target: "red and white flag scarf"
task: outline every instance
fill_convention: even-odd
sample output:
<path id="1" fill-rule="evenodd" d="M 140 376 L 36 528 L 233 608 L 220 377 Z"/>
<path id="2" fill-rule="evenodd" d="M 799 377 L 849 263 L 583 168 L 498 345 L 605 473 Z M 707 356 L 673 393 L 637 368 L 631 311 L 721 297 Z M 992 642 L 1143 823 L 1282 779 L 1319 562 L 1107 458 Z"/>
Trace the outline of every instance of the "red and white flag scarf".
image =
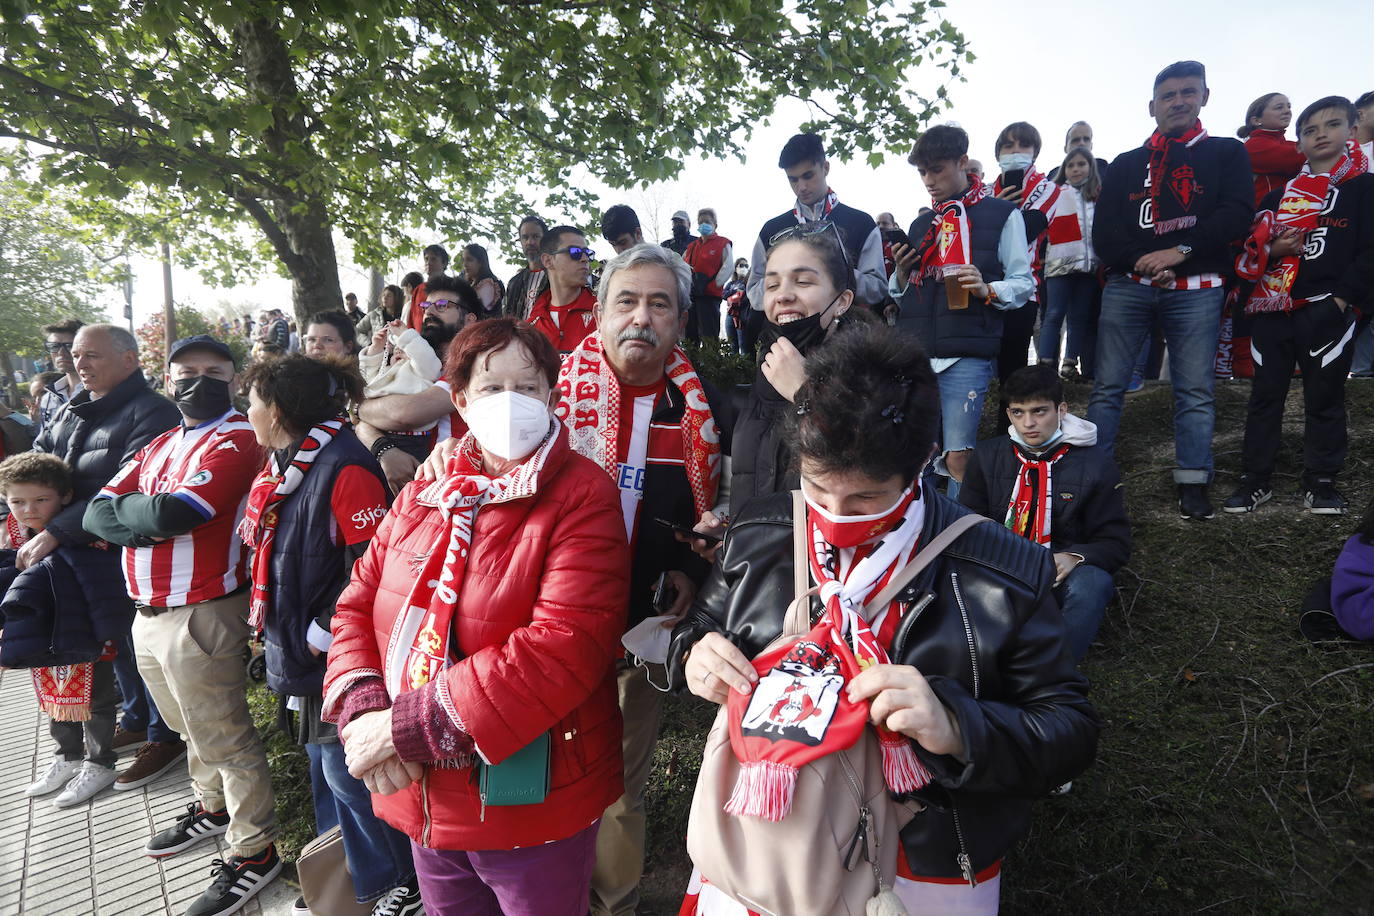
<path id="1" fill-rule="evenodd" d="M 799 599 L 807 602 L 817 589 L 826 611 L 808 634 L 758 656 L 752 663 L 760 677 L 749 696 L 732 691 L 726 705 L 732 751 L 741 763 L 740 774 L 725 810 L 735 816 L 754 816 L 777 822 L 789 814 L 798 771 L 809 762 L 853 746 L 869 719 L 869 703 L 849 701 L 843 685 L 869 667 L 890 662 L 886 649 L 900 623 L 895 602 L 867 621 L 861 610 L 917 552 L 925 507 L 911 490 L 897 524 L 878 541 L 842 551 L 827 542 L 808 507 L 807 518 L 808 565 L 818 588 Z M 930 783 L 931 777 L 905 736 L 876 727 L 882 751 L 885 781 L 893 792 L 912 792 Z"/>
<path id="2" fill-rule="evenodd" d="M 87 662 L 71 664 L 33 668 L 31 674 L 35 692 L 41 710 L 54 721 L 69 722 L 84 722 L 91 718 L 94 664 Z M 17 550 L 30 540 L 26 530 L 12 514 L 6 517 L 6 530 L 11 548 Z M 114 657 L 113 645 L 107 643 L 99 660 L 108 660 Z"/>
<path id="3" fill-rule="evenodd" d="M 1070 445 L 1066 444 L 1038 456 L 1029 455 L 1013 443 L 1010 447 L 1020 464 L 1003 525 L 1014 533 L 1046 547 L 1051 546 L 1052 482 L 1052 466 L 1069 451 Z"/>
<path id="4" fill-rule="evenodd" d="M 1326 173 L 1312 174 L 1310 163 L 1305 163 L 1300 173 L 1286 184 L 1276 210 L 1264 210 L 1257 215 L 1249 237 L 1236 263 L 1237 274 L 1242 278 L 1257 283 L 1245 307 L 1246 314 L 1292 311 L 1294 304 L 1291 291 L 1299 270 L 1300 258 L 1297 254 L 1271 260 L 1269 253 L 1270 245 L 1280 229 L 1295 229 L 1304 233 L 1315 229 L 1332 185 L 1338 185 L 1369 170 L 1369 162 L 1358 143 L 1351 139 L 1347 146 L 1347 153 Z"/>
<path id="5" fill-rule="evenodd" d="M 969 186 L 960 196 L 939 203 L 927 231 L 917 246 L 921 259 L 910 275 L 909 282 L 916 283 L 925 277 L 939 278 L 944 268 L 971 264 L 971 234 L 967 210 L 989 195 L 987 187 L 975 173 L 968 173 Z"/>
<path id="6" fill-rule="evenodd" d="M 1057 203 L 1062 196 L 1062 186 L 1047 179 L 1044 174 L 1036 171 L 1032 165 L 1025 173 L 1021 186 L 1025 191 L 1019 209 L 1023 211 L 1038 211 L 1044 213 L 1048 224 L 1053 220 Z M 1033 272 L 1038 279 L 1042 271 L 1039 237 L 1027 241 L 1027 256 Z M 1003 190 L 1000 176 L 995 180 L 992 190 L 993 197 Z M 1032 290 L 1031 301 L 1037 301 L 1038 291 Z"/>
<path id="7" fill-rule="evenodd" d="M 276 507 L 296 491 L 320 454 L 338 434 L 345 422 L 341 417 L 312 427 L 285 468 L 280 467 L 277 453 L 272 453 L 250 489 L 243 517 L 238 526 L 238 535 L 245 545 L 253 550 L 252 577 L 249 623 L 255 632 L 262 628 L 270 602 L 271 586 L 271 571 L 270 562 L 276 528 L 280 519 Z"/>
<path id="8" fill-rule="evenodd" d="M 570 447 L 579 454 L 595 462 L 614 478 L 617 468 L 620 404 L 620 384 L 604 355 L 600 330 L 586 336 L 562 362 L 558 384 L 562 397 L 554 414 L 568 426 Z M 685 406 L 681 423 L 684 463 L 697 515 L 714 508 L 721 474 L 721 438 L 701 381 L 683 350 L 675 346 L 666 361 L 665 376 L 684 396 Z"/>

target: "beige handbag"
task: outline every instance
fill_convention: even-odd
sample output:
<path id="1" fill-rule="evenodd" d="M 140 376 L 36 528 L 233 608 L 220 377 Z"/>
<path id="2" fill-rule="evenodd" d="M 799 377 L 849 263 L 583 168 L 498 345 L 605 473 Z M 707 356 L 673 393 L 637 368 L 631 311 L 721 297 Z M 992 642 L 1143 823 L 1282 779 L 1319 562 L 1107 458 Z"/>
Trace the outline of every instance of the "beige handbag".
<path id="1" fill-rule="evenodd" d="M 348 868 L 339 826 L 335 826 L 303 847 L 297 861 L 297 869 L 302 895 L 314 916 L 369 916 L 373 911 L 373 904 L 360 904 L 356 902 L 354 884 Z"/>
<path id="2" fill-rule="evenodd" d="M 922 809 L 918 802 L 898 803 L 891 798 L 884 780 L 881 749 L 875 733 L 869 728 L 851 748 L 821 758 L 799 768 L 790 814 L 779 822 L 730 815 L 724 810 L 741 769 L 729 743 L 727 707 L 721 707 L 706 740 L 703 759 L 689 816 L 687 844 L 690 858 L 710 884 L 755 911 L 773 916 L 858 916 L 865 913 L 904 913 L 890 889 L 895 879 L 901 829 Z M 794 492 L 795 597 L 788 609 L 782 634 L 764 651 L 805 634 L 810 628 L 808 570 L 805 554 L 804 506 L 799 492 Z M 879 607 L 889 602 L 961 533 L 987 519 L 971 515 L 959 518 L 913 558 L 869 605 Z"/>

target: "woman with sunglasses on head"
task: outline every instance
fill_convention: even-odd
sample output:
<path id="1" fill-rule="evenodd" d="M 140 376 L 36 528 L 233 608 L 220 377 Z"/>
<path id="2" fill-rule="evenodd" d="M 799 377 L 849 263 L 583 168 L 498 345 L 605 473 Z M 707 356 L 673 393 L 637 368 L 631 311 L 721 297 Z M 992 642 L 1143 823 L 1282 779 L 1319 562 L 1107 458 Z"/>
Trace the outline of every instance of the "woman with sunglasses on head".
<path id="1" fill-rule="evenodd" d="M 782 437 L 782 422 L 806 376 L 804 361 L 850 323 L 874 321 L 868 310 L 855 309 L 855 276 L 832 223 L 800 225 L 774 236 L 766 258 L 763 287 L 765 320 L 758 340 L 759 366 L 747 400 L 737 416 L 732 442 L 729 509 L 732 519 L 751 498 L 794 488 L 797 480 L 790 450 Z M 729 521 L 707 513 L 699 530 L 720 537 Z"/>
<path id="2" fill-rule="evenodd" d="M 1029 825 L 1030 803 L 1084 770 L 1093 759 L 1100 724 L 1069 654 L 1063 617 L 1052 593 L 1055 571 L 1049 552 L 987 520 L 934 542 L 972 513 L 922 483 L 922 472 L 935 453 L 942 401 L 931 364 L 914 338 L 873 326 L 850 329 L 813 354 L 785 422 L 785 437 L 800 474 L 800 500 L 784 492 L 755 500 L 733 521 L 718 560 L 687 616 L 674 630 L 668 660 L 671 683 L 715 704 L 727 703 L 733 693 L 752 698 L 729 703 L 730 747 L 752 783 L 740 782 L 722 816 L 693 814 L 693 824 L 731 829 L 727 818 L 807 819 L 801 778 L 792 799 L 787 776 L 812 759 L 850 748 L 869 725 L 876 728 L 884 761 L 901 762 L 861 788 L 864 799 L 900 793 L 918 809 L 895 844 L 883 843 L 860 869 L 882 868 L 881 885 L 892 888 L 909 913 L 993 914 L 998 911 L 1001 860 Z M 827 903 L 808 896 L 846 868 L 827 831 L 801 867 L 770 859 L 767 848 L 749 849 L 748 869 L 711 859 L 712 835 L 689 837 L 702 866 L 682 914 L 744 916 L 752 911 L 720 887 L 734 881 L 737 895 L 776 912 L 824 911 Z M 789 606 L 804 588 L 815 592 L 802 607 L 806 642 L 782 654 L 764 651 L 782 633 Z M 936 555 L 904 583 L 900 576 L 926 546 Z M 835 699 L 814 699 L 815 675 L 823 674 Z M 851 791 L 841 780 L 825 784 L 839 807 Z M 799 561 L 809 572 L 793 578 Z"/>
<path id="3" fill-rule="evenodd" d="M 321 720 L 325 669 L 332 642 L 331 625 L 339 596 L 386 513 L 389 502 L 382 470 L 341 416 L 347 400 L 360 400 L 363 382 L 349 361 L 336 357 L 313 359 L 296 354 L 254 363 L 242 379 L 249 401 L 247 416 L 259 443 L 268 451 L 269 459 L 250 490 L 238 535 L 253 550 L 249 623 L 264 632 L 268 685 L 279 697 L 280 726 L 305 746 L 311 765 L 311 786 L 317 830 L 322 833 L 338 825 L 358 903 L 375 902 L 374 913 L 417 912 L 419 894 L 408 839 L 376 817 L 366 785 L 349 773 L 336 727 Z M 293 912 L 307 911 L 303 899 Z"/>

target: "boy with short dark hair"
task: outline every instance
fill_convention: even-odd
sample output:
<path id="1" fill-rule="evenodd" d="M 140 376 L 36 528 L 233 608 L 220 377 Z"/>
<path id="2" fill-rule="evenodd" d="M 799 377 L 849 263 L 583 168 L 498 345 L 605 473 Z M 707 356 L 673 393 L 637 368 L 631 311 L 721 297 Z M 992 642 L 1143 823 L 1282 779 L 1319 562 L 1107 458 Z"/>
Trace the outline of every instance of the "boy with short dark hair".
<path id="1" fill-rule="evenodd" d="M 942 455 L 936 469 L 951 478 L 948 495 L 956 499 L 970 450 L 974 448 L 983 401 L 1001 349 L 1004 312 L 1026 304 L 1034 288 L 1022 215 L 1014 203 L 989 196 L 980 179 L 969 170 L 967 134 L 958 126 L 942 125 L 929 129 L 917 142 L 907 160 L 916 167 L 936 209 L 918 216 L 907 233 L 912 245 L 892 244 L 896 264 L 888 292 L 898 303 L 897 326 L 918 338 L 929 355 L 939 383 L 942 405 Z"/>
<path id="2" fill-rule="evenodd" d="M 93 547 L 63 548 L 34 562 L 23 549 L 73 498 L 72 475 L 67 463 L 50 454 L 27 452 L 0 461 L 0 495 L 10 508 L 0 533 L 0 596 L 11 621 L 0 615 L 0 627 L 9 626 L 2 639 L 4 664 L 30 668 L 41 708 L 50 720 L 49 731 L 56 745 L 55 755 L 38 779 L 23 791 L 31 798 L 62 790 L 53 804 L 60 809 L 81 804 L 113 784 L 116 778 L 114 740 L 117 700 L 111 646 L 89 639 L 90 628 L 67 625 L 85 609 L 68 602 L 56 607 L 53 577 L 69 578 L 72 572 L 65 551 L 90 551 Z M 51 654 L 51 665 L 41 660 Z"/>
<path id="3" fill-rule="evenodd" d="M 1062 381 L 1052 365 L 1025 366 L 1008 377 L 1002 388 L 1009 424 L 1007 434 L 978 443 L 960 494 L 962 504 L 1052 551 L 1057 574 L 1055 591 L 1062 608 L 1075 661 L 1080 662 L 1090 647 L 1114 588 L 1112 576 L 1129 559 L 1132 543 L 1119 474 L 1112 458 L 1096 445 L 1096 426 L 1069 413 Z"/>
<path id="4" fill-rule="evenodd" d="M 1354 353 L 1355 313 L 1374 301 L 1374 177 L 1368 173 L 1369 162 L 1354 139 L 1355 107 L 1344 97 L 1330 96 L 1309 105 L 1297 118 L 1298 145 L 1307 160 L 1298 176 L 1266 195 L 1236 271 L 1256 285 L 1246 303 L 1246 314 L 1254 317 L 1251 341 L 1255 372 L 1250 396 L 1242 454 L 1243 477 L 1222 508 L 1228 513 L 1249 513 L 1272 497 L 1271 479 L 1277 459 L 1283 409 L 1295 365 L 1301 369 L 1305 408 L 1302 489 L 1304 507 L 1313 514 L 1342 515 L 1348 506 L 1335 485 L 1346 455 L 1348 438 L 1344 388 Z"/>

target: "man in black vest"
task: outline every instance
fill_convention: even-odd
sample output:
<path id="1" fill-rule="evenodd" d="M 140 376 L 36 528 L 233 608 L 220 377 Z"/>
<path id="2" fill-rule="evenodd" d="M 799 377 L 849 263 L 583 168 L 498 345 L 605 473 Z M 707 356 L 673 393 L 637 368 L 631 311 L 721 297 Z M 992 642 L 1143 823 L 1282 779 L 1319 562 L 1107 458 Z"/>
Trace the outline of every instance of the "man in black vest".
<path id="1" fill-rule="evenodd" d="M 1204 65 L 1192 60 L 1171 64 L 1156 76 L 1149 109 L 1158 127 L 1143 146 L 1118 156 L 1104 178 L 1093 225 L 1093 247 L 1110 275 L 1102 300 L 1095 382 L 1087 418 L 1097 425 L 1100 445 L 1112 455 L 1127 386 L 1139 352 L 1156 322 L 1161 326 L 1168 343 L 1175 408 L 1176 470 L 1181 518 L 1210 519 L 1215 513 L 1207 495 L 1213 467 L 1211 444 L 1215 422 L 1214 363 L 1224 296 L 1223 278 L 1232 268 L 1231 244 L 1247 236 L 1254 213 L 1253 181 L 1248 153 L 1237 139 L 1208 137 L 1197 115 L 1208 100 Z"/>
<path id="2" fill-rule="evenodd" d="M 959 126 L 941 125 L 928 130 L 918 141 L 907 160 L 917 168 L 936 209 L 918 216 L 907 233 L 914 247 L 898 243 L 891 245 L 896 262 L 889 292 L 898 302 L 897 327 L 916 336 L 929 355 L 939 383 L 942 405 L 942 455 L 936 470 L 950 477 L 948 495 L 956 500 L 969 456 L 976 443 L 982 404 L 1001 349 L 1004 311 L 1024 306 L 1034 288 L 1022 215 L 1013 203 L 986 195 L 980 179 L 968 170 L 968 136 Z"/>
<path id="3" fill-rule="evenodd" d="M 875 222 L 869 214 L 839 202 L 828 182 L 830 168 L 821 138 L 815 134 L 795 134 L 784 147 L 779 157 L 779 167 L 784 170 L 796 198 L 794 208 L 768 221 L 761 230 L 754 246 L 748 290 L 748 297 L 754 309 L 763 310 L 763 273 L 771 240 L 781 232 L 799 224 L 834 224 L 856 277 L 856 302 L 871 307 L 880 307 L 887 298 L 887 279 L 883 259 L 883 240 Z"/>

